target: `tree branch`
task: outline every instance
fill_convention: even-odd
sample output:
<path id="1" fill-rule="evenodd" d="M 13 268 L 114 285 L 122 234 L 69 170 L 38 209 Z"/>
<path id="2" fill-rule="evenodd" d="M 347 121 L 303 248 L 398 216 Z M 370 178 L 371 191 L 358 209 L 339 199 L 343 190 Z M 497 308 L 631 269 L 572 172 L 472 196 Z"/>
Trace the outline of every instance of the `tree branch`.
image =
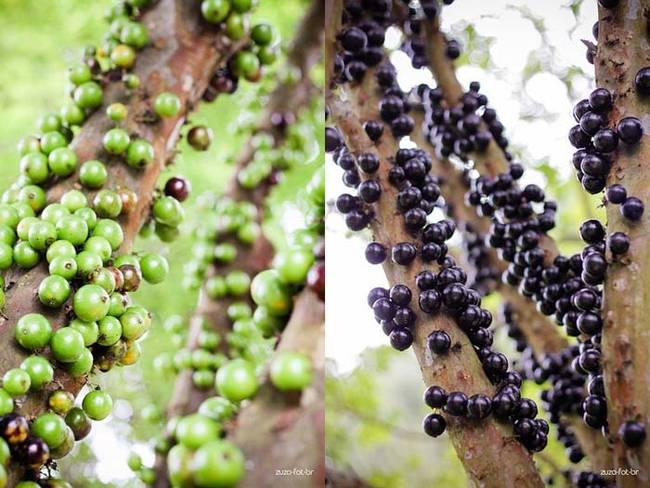
<path id="1" fill-rule="evenodd" d="M 151 45 L 140 52 L 133 73 L 140 77 L 142 84 L 140 89 L 129 92 L 121 82 L 104 82 L 104 104 L 87 120 L 72 145 L 80 161 L 99 159 L 108 162 L 108 188 L 130 188 L 140 199 L 132 212 L 120 218 L 125 237 L 121 252 L 128 251 L 143 221 L 147 218 L 158 176 L 167 162 L 171 160 L 181 127 L 190 111 L 198 104 L 214 71 L 228 59 L 239 46 L 230 42 L 225 35 L 205 26 L 196 3 L 179 0 L 160 0 L 155 6 L 145 12 L 140 21 L 150 29 Z M 6 346 L 0 357 L 0 370 L 5 371 L 19 365 L 27 354 L 14 343 L 15 324 L 25 314 L 35 312 L 45 315 L 55 329 L 66 324 L 69 305 L 57 310 L 47 309 L 41 305 L 35 295 L 38 285 L 48 274 L 47 266 L 42 261 L 38 266 L 28 271 L 13 268 L 6 273 L 6 305 L 0 321 L 0 340 Z M 147 139 L 154 147 L 155 159 L 145 170 L 139 171 L 129 168 L 116 157 L 110 157 L 102 148 L 102 136 L 111 126 L 105 114 L 105 107 L 117 101 L 128 105 L 129 115 L 123 126 L 130 134 Z M 57 367 L 54 381 L 42 391 L 31 393 L 17 408 L 21 414 L 32 418 L 45 410 L 47 395 L 54 389 L 64 389 L 76 395 L 88 378 L 73 379 Z M 163 91 L 173 92 L 180 98 L 183 108 L 177 115 L 157 122 L 146 122 L 143 114 L 150 112 L 153 97 Z M 76 183 L 79 178 L 75 175 L 49 188 L 47 194 L 49 202 L 57 201 L 64 192 L 72 188 L 83 189 Z M 11 469 L 10 485 L 20 478 L 20 469 Z M 91 201 L 93 192 L 84 191 Z"/>
<path id="2" fill-rule="evenodd" d="M 617 435 L 618 427 L 625 421 L 638 420 L 648 428 L 650 413 L 650 393 L 647 386 L 647 378 L 650 371 L 650 338 L 647 332 L 650 325 L 650 287 L 648 280 L 650 265 L 650 247 L 647 242 L 648 234 L 648 200 L 650 148 L 647 137 L 648 129 L 644 116 L 648 109 L 647 99 L 642 98 L 636 93 L 634 79 L 639 69 L 650 65 L 650 55 L 647 47 L 649 10 L 647 4 L 622 0 L 615 9 L 599 9 L 599 42 L 595 64 L 597 85 L 610 90 L 614 96 L 614 106 L 610 114 L 610 122 L 615 125 L 623 116 L 637 116 L 643 121 L 645 136 L 637 146 L 625 147 L 621 144 L 607 181 L 608 185 L 622 182 L 630 196 L 639 197 L 646 204 L 646 213 L 639 223 L 631 223 L 622 217 L 617 206 L 607 204 L 607 233 L 622 231 L 629 235 L 631 242 L 630 248 L 624 258 L 610 263 L 604 287 L 602 360 L 608 407 L 608 419 L 612 437 L 615 442 L 615 461 L 613 467 L 640 469 L 639 476 L 618 476 L 618 485 L 624 487 L 650 484 L 650 441 L 646 440 L 639 448 L 627 449 Z"/>

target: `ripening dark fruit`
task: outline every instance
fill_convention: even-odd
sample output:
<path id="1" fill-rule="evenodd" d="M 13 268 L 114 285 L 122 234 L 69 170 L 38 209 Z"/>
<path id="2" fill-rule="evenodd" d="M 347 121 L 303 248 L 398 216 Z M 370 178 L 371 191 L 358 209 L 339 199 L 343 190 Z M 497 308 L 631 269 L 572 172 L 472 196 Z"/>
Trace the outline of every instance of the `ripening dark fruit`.
<path id="1" fill-rule="evenodd" d="M 379 158 L 375 155 L 371 153 L 363 153 L 358 156 L 357 160 L 359 167 L 363 172 L 367 174 L 371 174 L 375 173 L 378 169 L 380 165 Z"/>
<path id="2" fill-rule="evenodd" d="M 11 413 L 0 418 L 0 434 L 9 444 L 14 446 L 23 442 L 29 436 L 29 425 L 26 418 L 17 414 Z"/>
<path id="3" fill-rule="evenodd" d="M 595 219 L 591 219 L 584 222 L 583 223 L 580 228 L 580 233 L 581 237 L 586 243 L 590 244 L 594 244 L 602 240 L 605 236 L 605 229 L 599 221 Z"/>
<path id="4" fill-rule="evenodd" d="M 613 184 L 608 187 L 606 191 L 606 197 L 609 202 L 615 204 L 622 204 L 627 198 L 627 192 L 625 188 L 620 184 Z"/>
<path id="5" fill-rule="evenodd" d="M 458 41 L 452 39 L 448 41 L 446 46 L 445 53 L 448 58 L 452 60 L 456 59 L 460 56 L 461 52 L 461 47 Z"/>
<path id="6" fill-rule="evenodd" d="M 643 130 L 640 119 L 634 117 L 626 117 L 621 119 L 617 125 L 617 131 L 620 139 L 625 143 L 631 145 L 639 142 L 643 134 Z"/>
<path id="7" fill-rule="evenodd" d="M 622 205 L 621 204 L 620 210 L 621 214 L 627 219 L 631 221 L 638 221 L 642 217 L 644 210 L 644 204 L 638 198 L 634 197 L 628 197 Z"/>
<path id="8" fill-rule="evenodd" d="M 30 437 L 20 447 L 18 451 L 20 459 L 26 466 L 32 469 L 38 469 L 48 461 L 50 457 L 50 450 L 47 444 L 42 439 L 35 437 Z"/>
<path id="9" fill-rule="evenodd" d="M 407 307 L 410 303 L 412 298 L 412 294 L 408 286 L 401 284 L 395 284 L 389 291 L 389 297 L 393 303 L 401 307 Z"/>
<path id="10" fill-rule="evenodd" d="M 439 354 L 443 354 L 449 351 L 451 344 L 451 339 L 449 335 L 446 331 L 440 330 L 436 330 L 431 333 L 427 338 L 427 342 L 428 346 L 432 353 Z"/>
<path id="11" fill-rule="evenodd" d="M 367 247 L 365 253 L 366 260 L 371 264 L 381 264 L 386 260 L 387 256 L 387 251 L 385 247 L 381 244 L 377 242 L 370 242 Z"/>
<path id="12" fill-rule="evenodd" d="M 307 286 L 318 295 L 321 300 L 325 300 L 325 266 L 324 262 L 316 262 L 309 271 L 307 277 Z"/>
<path id="13" fill-rule="evenodd" d="M 380 139 L 383 134 L 384 126 L 380 123 L 376 121 L 371 120 L 366 122 L 363 127 L 365 131 L 368 136 L 372 141 L 376 141 Z"/>
<path id="14" fill-rule="evenodd" d="M 326 152 L 332 152 L 339 148 L 343 142 L 340 134 L 338 130 L 334 128 L 330 127 L 326 127 L 325 134 L 325 144 Z"/>
<path id="15" fill-rule="evenodd" d="M 213 138 L 213 133 L 211 129 L 207 127 L 203 126 L 196 126 L 191 128 L 187 135 L 188 142 L 192 148 L 198 151 L 206 151 L 210 146 L 212 142 Z"/>
<path id="16" fill-rule="evenodd" d="M 124 280 L 123 291 L 130 292 L 137 290 L 142 280 L 142 276 L 141 272 L 139 268 L 131 264 L 123 264 L 119 269 L 123 276 Z"/>
<path id="17" fill-rule="evenodd" d="M 355 53 L 360 51 L 366 47 L 368 39 L 365 32 L 361 29 L 357 27 L 352 27 L 343 32 L 340 36 L 340 42 L 344 49 L 350 52 Z"/>
<path id="18" fill-rule="evenodd" d="M 415 259 L 416 255 L 416 250 L 415 246 L 411 243 L 403 242 L 404 243 L 399 243 L 393 246 L 391 253 L 393 261 L 398 264 L 403 265 L 408 265 Z"/>
<path id="19" fill-rule="evenodd" d="M 619 1 L 620 0 L 598 0 L 599 4 L 604 8 L 614 8 L 618 5 Z"/>
<path id="20" fill-rule="evenodd" d="M 451 415 L 458 416 L 466 415 L 467 409 L 468 398 L 464 393 L 456 391 L 448 393 L 447 402 L 445 407 L 445 411 Z"/>
<path id="21" fill-rule="evenodd" d="M 618 255 L 625 254 L 629 250 L 630 244 L 630 239 L 625 233 L 621 232 L 616 232 L 611 234 L 608 238 L 607 243 L 610 250 L 614 255 Z"/>
<path id="22" fill-rule="evenodd" d="M 635 77 L 635 85 L 637 92 L 641 95 L 650 95 L 650 67 L 644 67 L 639 70 Z"/>
<path id="23" fill-rule="evenodd" d="M 592 141 L 596 150 L 604 153 L 608 153 L 614 151 L 618 145 L 618 135 L 611 129 L 606 128 L 598 131 L 593 137 Z"/>
<path id="24" fill-rule="evenodd" d="M 480 419 L 484 419 L 490 414 L 491 410 L 492 403 L 491 399 L 487 396 L 482 394 L 476 394 L 471 396 L 468 400 L 467 405 L 467 410 L 469 418 Z"/>
<path id="25" fill-rule="evenodd" d="M 185 179 L 181 177 L 172 177 L 166 182 L 164 190 L 166 196 L 170 196 L 181 202 L 185 201 L 189 195 L 191 190 L 191 186 L 189 182 Z"/>
<path id="26" fill-rule="evenodd" d="M 80 440 L 86 437 L 90 433 L 92 425 L 90 419 L 83 409 L 78 407 L 74 407 L 65 415 L 65 422 L 72 431 L 74 435 L 75 440 Z"/>
<path id="27" fill-rule="evenodd" d="M 645 427 L 642 423 L 635 421 L 626 421 L 619 427 L 618 434 L 624 443 L 629 447 L 637 447 L 646 439 L 646 432 Z"/>
<path id="28" fill-rule="evenodd" d="M 431 314 L 438 312 L 441 306 L 442 302 L 442 298 L 439 292 L 433 289 L 423 290 L 420 295 L 419 300 L 419 305 L 421 310 L 426 313 Z"/>
<path id="29" fill-rule="evenodd" d="M 426 389 L 423 396 L 425 404 L 432 408 L 442 408 L 446 403 L 447 395 L 444 389 L 440 386 L 432 385 Z"/>
<path id="30" fill-rule="evenodd" d="M 412 345 L 413 341 L 413 337 L 410 331 L 407 328 L 397 327 L 389 334 L 389 339 L 392 347 L 400 351 L 403 351 L 407 349 Z"/>
<path id="31" fill-rule="evenodd" d="M 446 422 L 443 416 L 436 414 L 429 414 L 423 421 L 423 429 L 428 436 L 436 437 L 440 436 L 444 432 L 446 428 Z"/>
<path id="32" fill-rule="evenodd" d="M 604 112 L 609 110 L 612 106 L 612 96 L 609 90 L 605 88 L 597 88 L 590 94 L 589 98 L 589 102 L 591 107 L 593 111 L 600 112 Z"/>

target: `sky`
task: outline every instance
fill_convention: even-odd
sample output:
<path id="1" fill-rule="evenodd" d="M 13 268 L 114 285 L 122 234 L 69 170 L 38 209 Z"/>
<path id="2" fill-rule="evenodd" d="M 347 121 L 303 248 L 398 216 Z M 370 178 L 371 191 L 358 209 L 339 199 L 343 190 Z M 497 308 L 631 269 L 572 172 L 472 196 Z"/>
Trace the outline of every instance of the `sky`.
<path id="1" fill-rule="evenodd" d="M 457 76 L 464 86 L 475 80 L 481 81 L 481 91 L 488 96 L 491 107 L 496 109 L 512 145 L 520 147 L 526 155 L 522 162 L 529 168 L 531 161 L 547 160 L 563 180 L 574 176 L 570 160 L 573 150 L 567 139 L 568 131 L 575 123 L 571 114 L 573 104 L 593 90 L 593 66 L 586 61 L 585 48 L 580 39 L 594 40 L 590 31 L 597 18 L 596 1 L 586 0 L 579 9 L 577 21 L 568 5 L 573 2 L 555 0 L 460 0 L 442 10 L 442 29 L 451 33 L 462 31 L 470 23 L 479 36 L 495 38 L 488 56 L 493 66 L 488 71 L 469 65 L 457 69 Z M 366 348 L 384 345 L 389 342 L 366 304 L 367 291 L 373 287 L 387 284 L 381 267 L 368 264 L 363 257 L 368 235 L 348 232 L 341 216 L 334 210 L 327 214 L 327 299 L 326 356 L 335 361 L 339 375 L 351 371 L 358 363 L 359 355 Z M 423 82 L 433 84 L 431 75 L 425 70 L 413 70 L 405 53 L 395 52 L 391 58 L 398 71 L 398 81 L 405 91 Z M 327 157 L 327 201 L 334 201 L 339 194 L 351 191 L 341 183 L 342 171 Z M 547 60 L 552 72 L 541 72 L 522 82 L 522 75 L 533 52 L 540 59 Z M 573 81 L 573 97 L 557 75 L 561 76 L 569 69 L 580 68 L 588 76 L 576 76 Z M 527 171 L 524 183 L 533 182 L 544 185 L 544 178 L 539 172 Z M 386 45 L 393 48 L 399 45 L 399 32 L 392 31 L 387 34 Z M 540 35 L 529 17 L 544 23 L 546 34 Z M 544 117 L 529 117 L 531 113 L 540 113 Z"/>

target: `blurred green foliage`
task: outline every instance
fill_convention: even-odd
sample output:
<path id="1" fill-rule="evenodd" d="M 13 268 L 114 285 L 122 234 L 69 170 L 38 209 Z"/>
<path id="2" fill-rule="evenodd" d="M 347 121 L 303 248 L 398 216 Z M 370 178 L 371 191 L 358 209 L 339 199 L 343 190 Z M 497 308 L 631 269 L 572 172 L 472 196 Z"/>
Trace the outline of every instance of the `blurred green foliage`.
<path id="1" fill-rule="evenodd" d="M 0 72 L 0 108 L 4 121 L 0 126 L 0 190 L 4 190 L 18 175 L 18 154 L 15 148 L 19 139 L 35 129 L 36 119 L 45 113 L 58 110 L 65 100 L 66 67 L 79 60 L 84 46 L 100 42 L 106 27 L 102 13 L 112 2 L 108 0 L 0 0 L 2 68 Z M 143 286 L 133 297 L 136 302 L 151 309 L 155 317 L 155 325 L 143 344 L 143 356 L 135 366 L 119 369 L 92 379 L 107 388 L 117 400 L 114 417 L 101 425 L 101 434 L 93 433 L 86 443 L 78 443 L 73 454 L 59 463 L 65 477 L 76 486 L 87 488 L 115 486 L 123 487 L 142 486 L 118 460 L 100 470 L 100 478 L 118 477 L 118 481 L 100 482 L 96 462 L 124 457 L 132 444 L 147 445 L 159 429 L 158 420 L 173 387 L 173 377 L 161 377 L 152 366 L 154 358 L 161 352 L 173 349 L 168 336 L 160 324 L 163 319 L 172 314 L 189 315 L 195 306 L 199 292 L 181 288 L 183 268 L 194 242 L 188 221 L 180 238 L 167 247 L 155 238 L 139 239 L 134 246 L 134 252 L 154 249 L 166 255 L 170 263 L 170 275 L 163 284 Z M 190 124 L 204 124 L 214 129 L 214 142 L 207 152 L 194 152 L 184 140 L 179 145 L 180 154 L 160 178 L 161 186 L 171 175 L 183 175 L 193 184 L 192 196 L 185 204 L 189 216 L 198 196 L 207 191 L 221 192 L 231 176 L 234 161 L 247 137 L 246 129 L 264 107 L 257 96 L 259 87 L 242 81 L 236 95 L 220 96 L 213 104 L 203 104 L 190 118 Z M 285 246 L 281 220 L 283 214 L 306 184 L 321 156 L 322 141 L 314 141 L 313 157 L 305 164 L 288 171 L 269 199 L 265 229 L 276 246 Z M 296 27 L 309 2 L 305 0 L 283 0 L 281 10 L 275 0 L 261 0 L 251 20 L 270 22 L 276 27 L 285 45 L 289 42 Z M 282 65 L 281 57 L 263 83 L 262 90 L 270 90 L 278 78 L 273 74 Z M 106 446 L 119 447 L 120 452 L 105 451 Z M 314 74 L 314 79 L 322 79 L 322 68 Z M 313 123 L 323 125 L 321 110 L 321 114 Z M 112 436 L 113 444 L 104 443 Z"/>

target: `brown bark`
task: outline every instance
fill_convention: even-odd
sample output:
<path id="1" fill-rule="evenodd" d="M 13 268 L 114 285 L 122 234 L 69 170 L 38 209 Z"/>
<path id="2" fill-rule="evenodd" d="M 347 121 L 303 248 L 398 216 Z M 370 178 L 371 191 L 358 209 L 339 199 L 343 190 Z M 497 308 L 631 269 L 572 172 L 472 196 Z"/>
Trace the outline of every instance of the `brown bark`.
<path id="1" fill-rule="evenodd" d="M 305 289 L 297 296 L 291 317 L 283 333 L 275 354 L 286 351 L 301 352 L 311 359 L 313 367 L 313 383 L 301 393 L 283 393 L 274 388 L 268 379 L 251 402 L 240 412 L 234 425 L 229 429 L 228 438 L 241 448 L 250 467 L 245 476 L 238 486 L 255 488 L 265 486 L 280 486 L 308 488 L 322 487 L 325 479 L 324 452 L 324 360 L 325 304 L 310 290 Z"/>
<path id="2" fill-rule="evenodd" d="M 106 162 L 109 173 L 107 188 L 128 188 L 136 192 L 140 200 L 133 211 L 119 220 L 126 238 L 119 252 L 128 251 L 143 221 L 147 218 L 158 176 L 166 164 L 174 155 L 174 149 L 181 127 L 189 113 L 200 100 L 212 74 L 239 47 L 213 29 L 207 28 L 200 18 L 200 10 L 196 3 L 179 0 L 160 0 L 155 6 L 145 12 L 141 20 L 149 29 L 152 44 L 140 52 L 133 72 L 141 78 L 141 88 L 129 93 L 120 81 L 104 85 L 104 104 L 85 123 L 72 145 L 80 161 L 99 159 Z M 47 265 L 40 263 L 36 268 L 26 271 L 14 268 L 6 273 L 6 305 L 0 321 L 0 339 L 6 346 L 0 357 L 0 370 L 5 371 L 19 365 L 27 354 L 14 343 L 15 324 L 24 314 L 35 312 L 44 314 L 56 329 L 66 324 L 71 307 L 67 305 L 57 310 L 47 309 L 40 305 L 35 293 L 40 281 L 48 275 Z M 111 126 L 105 114 L 105 107 L 114 102 L 126 103 L 130 113 L 123 127 L 131 134 L 151 141 L 155 151 L 155 159 L 145 170 L 139 171 L 130 168 L 119 158 L 108 156 L 102 148 L 102 136 Z M 30 394 L 17 408 L 20 413 L 32 418 L 46 409 L 46 397 L 50 391 L 63 388 L 77 395 L 87 378 L 73 379 L 57 367 L 54 381 L 43 391 Z M 183 109 L 175 116 L 151 122 L 151 104 L 154 97 L 163 90 L 173 92 L 181 99 Z M 66 190 L 79 187 L 75 175 L 52 186 L 47 193 L 49 202 L 57 201 Z M 20 474 L 19 469 L 11 469 L 9 487 L 16 483 Z"/>
<path id="3" fill-rule="evenodd" d="M 635 90 L 634 78 L 639 69 L 650 65 L 650 53 L 647 46 L 650 11 L 647 2 L 622 0 L 615 9 L 600 9 L 598 50 L 595 65 L 598 86 L 608 88 L 614 96 L 614 107 L 610 114 L 610 125 L 615 125 L 624 116 L 636 116 L 642 120 L 646 134 L 639 144 L 630 147 L 620 143 L 617 156 L 608 178 L 608 184 L 619 183 L 624 185 L 629 195 L 640 198 L 646 204 L 646 211 L 641 221 L 634 223 L 626 220 L 620 215 L 618 206 L 607 204 L 607 233 L 621 231 L 629 235 L 631 243 L 628 253 L 619 260 L 614 260 L 609 267 L 605 283 L 603 308 L 604 318 L 602 357 L 608 406 L 609 434 L 615 442 L 615 456 L 610 467 L 640 469 L 638 476 L 618 476 L 618 486 L 650 486 L 650 440 L 646 440 L 639 448 L 627 449 L 617 435 L 618 428 L 624 421 L 637 420 L 649 428 L 650 408 L 650 393 L 646 382 L 650 371 L 650 338 L 647 331 L 650 326 L 650 287 L 647 282 L 650 268 L 650 247 L 647 242 L 648 232 L 648 202 L 650 147 L 647 135 L 648 129 L 644 118 L 648 108 L 647 99 L 639 96 Z"/>

